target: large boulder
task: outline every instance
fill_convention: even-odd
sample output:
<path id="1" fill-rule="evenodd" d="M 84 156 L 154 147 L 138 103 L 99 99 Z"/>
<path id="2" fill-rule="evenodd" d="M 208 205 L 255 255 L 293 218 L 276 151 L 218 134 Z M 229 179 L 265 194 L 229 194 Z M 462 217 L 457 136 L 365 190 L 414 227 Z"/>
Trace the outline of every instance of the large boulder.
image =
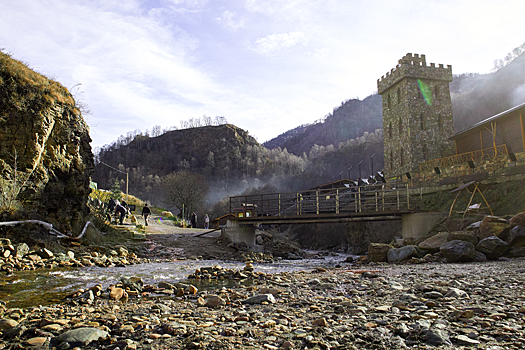
<path id="1" fill-rule="evenodd" d="M 522 212 L 517 214 L 509 220 L 509 223 L 511 227 L 518 226 L 516 225 L 524 226 L 525 228 L 525 212 Z"/>
<path id="2" fill-rule="evenodd" d="M 439 233 L 433 236 L 428 238 L 419 244 L 419 248 L 425 252 L 432 253 L 440 252 L 439 251 L 440 247 L 445 243 L 447 242 L 449 236 L 449 232 L 439 232 Z"/>
<path id="3" fill-rule="evenodd" d="M 525 257 L 525 247 L 519 247 L 517 248 L 511 248 L 509 252 L 508 253 L 509 256 L 514 258 L 521 257 Z"/>
<path id="4" fill-rule="evenodd" d="M 449 236 L 447 237 L 447 241 L 459 240 L 469 242 L 473 244 L 475 246 L 478 244 L 479 240 L 477 236 L 476 232 L 467 230 L 468 231 L 458 231 L 450 232 Z"/>
<path id="5" fill-rule="evenodd" d="M 447 262 L 468 262 L 472 261 L 477 258 L 477 254 L 473 243 L 457 240 L 447 242 L 440 247 L 440 253 L 446 258 Z"/>
<path id="6" fill-rule="evenodd" d="M 516 225 L 511 229 L 506 237 L 506 242 L 513 248 L 525 247 L 525 227 L 520 225 Z"/>
<path id="7" fill-rule="evenodd" d="M 484 239 L 480 241 L 476 247 L 476 250 L 485 254 L 488 259 L 493 260 L 497 259 L 506 253 L 509 249 L 508 243 L 499 238 L 495 236 L 491 236 Z"/>
<path id="8" fill-rule="evenodd" d="M 412 245 L 408 245 L 400 248 L 393 248 L 389 250 L 387 254 L 388 262 L 397 262 L 419 256 L 419 253 L 416 246 Z"/>
<path id="9" fill-rule="evenodd" d="M 480 240 L 488 237 L 495 236 L 499 237 L 510 229 L 510 226 L 506 219 L 494 216 L 487 215 L 483 220 L 480 226 L 479 235 Z"/>
<path id="10" fill-rule="evenodd" d="M 374 262 L 387 262 L 388 260 L 387 254 L 390 249 L 392 249 L 392 246 L 388 244 L 380 243 L 370 243 L 368 249 L 368 257 L 369 261 Z"/>
<path id="11" fill-rule="evenodd" d="M 8 195 L 13 201 L 13 208 L 18 208 L 18 213 L 28 213 L 32 219 L 37 219 L 51 223 L 58 230 L 64 232 L 69 230 L 80 233 L 85 222 L 85 217 L 88 212 L 86 204 L 90 188 L 90 177 L 94 168 L 94 159 L 90 144 L 89 128 L 83 119 L 79 108 L 69 91 L 58 83 L 31 70 L 22 63 L 13 59 L 7 54 L 0 52 L 0 145 L 0 186 L 11 189 Z M 7 220 L 15 215 L 17 211 L 4 208 L 0 214 Z"/>

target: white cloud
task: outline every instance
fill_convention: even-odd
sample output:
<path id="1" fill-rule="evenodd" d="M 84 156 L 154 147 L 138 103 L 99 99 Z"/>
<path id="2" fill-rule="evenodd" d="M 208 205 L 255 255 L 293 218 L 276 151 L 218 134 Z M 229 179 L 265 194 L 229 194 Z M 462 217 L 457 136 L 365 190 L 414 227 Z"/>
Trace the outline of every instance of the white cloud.
<path id="1" fill-rule="evenodd" d="M 230 11 L 229 10 L 225 10 L 221 15 L 221 16 L 216 19 L 218 23 L 222 24 L 225 27 L 231 30 L 236 31 L 237 29 L 245 27 L 245 23 L 243 19 L 241 19 L 237 21 L 234 20 L 235 15 Z"/>
<path id="2" fill-rule="evenodd" d="M 289 48 L 294 46 L 300 43 L 306 43 L 307 41 L 305 35 L 301 32 L 292 32 L 288 33 L 273 34 L 262 38 L 255 41 L 251 48 L 251 49 L 259 54 L 263 55 L 268 56 L 272 55 L 283 49 Z"/>

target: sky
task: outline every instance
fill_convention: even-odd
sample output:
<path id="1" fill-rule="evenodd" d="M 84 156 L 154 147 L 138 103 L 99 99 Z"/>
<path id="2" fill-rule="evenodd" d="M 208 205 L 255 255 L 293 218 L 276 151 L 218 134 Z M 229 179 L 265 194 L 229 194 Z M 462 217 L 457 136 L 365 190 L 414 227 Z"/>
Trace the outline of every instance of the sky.
<path id="1" fill-rule="evenodd" d="M 432 62 L 452 65 L 453 73 L 491 73 L 494 60 L 502 58 L 514 48 L 525 42 L 525 32 L 522 25 L 525 1 L 518 0 L 175 0 L 0 0 L 0 49 L 68 88 L 77 100 L 86 105 L 91 112 L 83 115 L 90 128 L 92 147 L 101 147 L 136 129 L 146 132 L 155 125 L 180 127 L 182 119 L 222 116 L 229 122 L 246 130 L 261 143 L 300 125 L 314 122 L 331 112 L 344 101 L 355 98 L 363 99 L 377 91 L 377 80 L 387 73 L 408 52 L 426 55 L 427 64 Z"/>

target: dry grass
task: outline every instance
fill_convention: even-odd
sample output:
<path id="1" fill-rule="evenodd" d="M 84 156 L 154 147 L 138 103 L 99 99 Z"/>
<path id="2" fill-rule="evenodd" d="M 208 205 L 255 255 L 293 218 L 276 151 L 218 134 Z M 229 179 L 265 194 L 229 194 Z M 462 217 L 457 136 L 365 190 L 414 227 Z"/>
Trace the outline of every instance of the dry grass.
<path id="1" fill-rule="evenodd" d="M 14 104 L 22 108 L 34 101 L 44 101 L 48 103 L 59 103 L 75 105 L 75 101 L 67 89 L 57 82 L 44 76 L 30 69 L 27 65 L 20 61 L 13 59 L 10 55 L 0 51 L 0 86 L 7 94 Z"/>

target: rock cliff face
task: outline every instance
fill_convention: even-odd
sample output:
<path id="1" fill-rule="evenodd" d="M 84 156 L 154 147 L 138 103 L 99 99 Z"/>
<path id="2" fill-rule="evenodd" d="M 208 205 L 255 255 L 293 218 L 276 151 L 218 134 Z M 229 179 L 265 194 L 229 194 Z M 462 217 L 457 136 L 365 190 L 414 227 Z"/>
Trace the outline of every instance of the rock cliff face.
<path id="1" fill-rule="evenodd" d="M 89 192 L 89 180 L 94 168 L 94 163 L 88 128 L 72 96 L 65 87 L 33 71 L 23 64 L 0 51 L 0 220 L 16 217 L 23 219 L 40 219 L 51 223 L 60 231 L 71 230 L 78 233 L 85 221 L 84 216 L 88 211 L 86 203 Z"/>

